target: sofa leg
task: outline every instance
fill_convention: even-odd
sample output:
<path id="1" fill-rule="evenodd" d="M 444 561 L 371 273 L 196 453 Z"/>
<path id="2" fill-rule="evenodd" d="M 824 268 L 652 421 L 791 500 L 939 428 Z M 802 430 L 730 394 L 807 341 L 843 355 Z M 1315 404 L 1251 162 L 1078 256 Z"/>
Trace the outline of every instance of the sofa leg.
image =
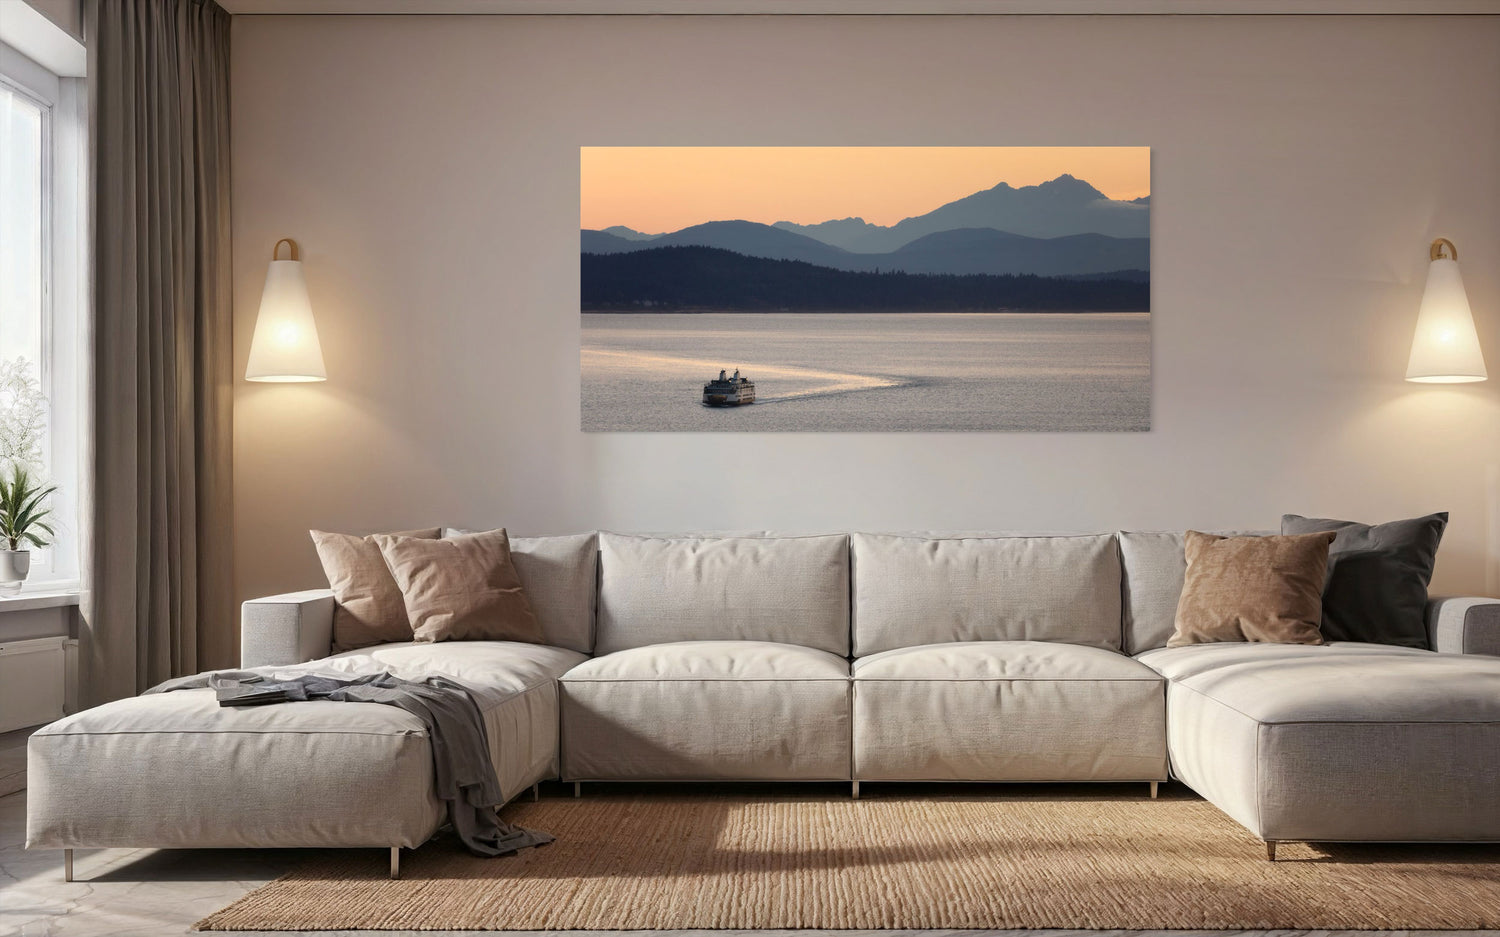
<path id="1" fill-rule="evenodd" d="M 64 881 L 70 883 L 74 881 L 74 868 L 73 866 L 74 852 L 72 848 L 68 848 L 63 850 L 64 870 Z"/>
<path id="2" fill-rule="evenodd" d="M 1267 857 L 1268 861 L 1275 862 L 1276 860 L 1277 844 L 1275 841 L 1267 841 L 1265 844 Z"/>
<path id="3" fill-rule="evenodd" d="M 1150 782 L 1150 799 L 1158 799 L 1159 782 L 1154 780 Z"/>
<path id="4" fill-rule="evenodd" d="M 400 847 L 392 846 L 390 849 L 390 865 L 389 878 L 393 880 L 400 878 Z"/>
<path id="5" fill-rule="evenodd" d="M 532 785 L 531 792 L 533 802 L 538 802 L 540 798 L 539 791 L 539 783 Z"/>
<path id="6" fill-rule="evenodd" d="M 853 800 L 858 800 L 860 796 L 860 782 L 857 780 L 852 780 L 852 788 L 851 795 Z"/>
<path id="7" fill-rule="evenodd" d="M 574 798 L 581 798 L 581 781 L 575 781 L 574 786 Z"/>

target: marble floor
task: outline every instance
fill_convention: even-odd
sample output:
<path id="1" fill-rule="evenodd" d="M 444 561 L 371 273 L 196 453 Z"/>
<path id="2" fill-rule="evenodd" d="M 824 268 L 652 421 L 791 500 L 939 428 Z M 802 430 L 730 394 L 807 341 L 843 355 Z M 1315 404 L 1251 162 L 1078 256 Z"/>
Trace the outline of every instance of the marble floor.
<path id="1" fill-rule="evenodd" d="M 0 797 L 0 937 L 55 935 L 59 937 L 162 937 L 192 933 L 191 924 L 283 872 L 296 861 L 296 852 L 288 850 L 178 850 L 120 849 L 78 850 L 75 855 L 75 883 L 64 883 L 59 851 L 28 851 L 24 849 L 26 791 Z M 961 932 L 974 935 L 1005 934 L 1030 937 L 1109 937 L 1110 931 L 1034 931 L 1030 932 Z M 1283 931 L 1249 933 L 1350 937 L 1368 937 L 1372 932 L 1325 932 Z M 383 937 L 421 934 L 433 937 L 461 932 L 339 932 L 316 932 L 327 935 L 363 933 Z M 672 932 L 675 937 L 736 937 L 738 931 Z M 814 931 L 752 932 L 758 937 L 817 937 Z M 1500 932 L 1390 932 L 1396 934 L 1453 937 Z M 1160 932 L 1166 937 L 1197 937 L 1192 931 Z M 829 937 L 862 937 L 857 931 L 828 932 Z M 898 932 L 870 932 L 881 937 L 898 937 Z M 920 932 L 935 935 L 949 932 Z"/>

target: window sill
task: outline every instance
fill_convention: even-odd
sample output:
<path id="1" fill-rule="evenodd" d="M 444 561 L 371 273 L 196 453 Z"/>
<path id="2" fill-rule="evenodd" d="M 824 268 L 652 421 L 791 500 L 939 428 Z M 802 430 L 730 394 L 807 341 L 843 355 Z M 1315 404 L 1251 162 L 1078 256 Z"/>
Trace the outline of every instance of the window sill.
<path id="1" fill-rule="evenodd" d="M 0 597 L 0 614 L 15 612 L 58 607 L 77 606 L 80 602 L 80 593 L 75 590 L 25 592 L 9 597 Z"/>

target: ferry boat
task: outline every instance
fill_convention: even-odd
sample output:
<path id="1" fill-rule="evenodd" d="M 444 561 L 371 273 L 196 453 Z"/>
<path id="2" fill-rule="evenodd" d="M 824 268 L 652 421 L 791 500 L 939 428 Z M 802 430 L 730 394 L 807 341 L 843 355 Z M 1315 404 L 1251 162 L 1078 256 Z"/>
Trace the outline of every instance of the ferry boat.
<path id="1" fill-rule="evenodd" d="M 742 378 L 737 368 L 732 377 L 726 377 L 726 370 L 721 370 L 717 379 L 711 380 L 703 386 L 702 405 L 711 407 L 738 406 L 755 403 L 755 384 L 747 378 Z"/>

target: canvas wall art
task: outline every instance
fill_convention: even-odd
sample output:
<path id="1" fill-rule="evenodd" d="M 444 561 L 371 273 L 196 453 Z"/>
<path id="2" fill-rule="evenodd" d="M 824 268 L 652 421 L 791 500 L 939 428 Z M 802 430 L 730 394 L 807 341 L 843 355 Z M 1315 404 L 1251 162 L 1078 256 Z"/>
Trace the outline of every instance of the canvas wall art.
<path id="1" fill-rule="evenodd" d="M 1150 150 L 1144 147 L 586 147 L 581 150 L 581 427 L 589 432 L 849 431 L 1145 431 L 1150 427 Z"/>

